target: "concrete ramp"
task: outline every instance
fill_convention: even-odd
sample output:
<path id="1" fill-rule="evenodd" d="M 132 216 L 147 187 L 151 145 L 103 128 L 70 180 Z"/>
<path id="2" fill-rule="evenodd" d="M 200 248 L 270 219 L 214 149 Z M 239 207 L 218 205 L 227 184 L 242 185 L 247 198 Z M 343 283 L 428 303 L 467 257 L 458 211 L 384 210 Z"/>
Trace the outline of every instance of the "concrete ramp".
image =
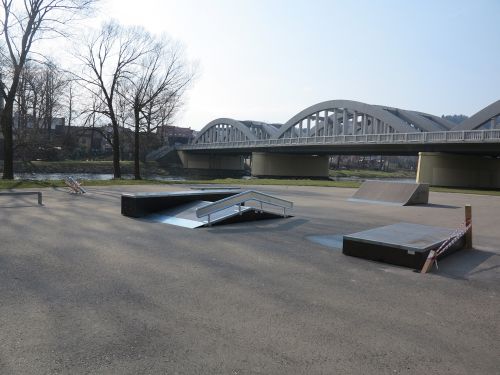
<path id="1" fill-rule="evenodd" d="M 285 217 L 290 216 L 286 213 L 293 208 L 293 203 L 258 191 L 241 191 L 237 189 L 222 189 L 216 190 L 210 189 L 203 191 L 166 192 L 148 193 L 122 194 L 121 201 L 121 211 L 124 216 L 139 218 L 148 221 L 159 222 L 189 228 L 195 228 L 220 224 L 225 224 L 245 221 Z"/>
<path id="2" fill-rule="evenodd" d="M 383 203 L 404 206 L 422 204 L 427 204 L 429 197 L 429 184 L 386 181 L 368 180 L 363 183 L 355 194 L 349 199 L 352 201 L 357 201 L 375 203 Z"/>

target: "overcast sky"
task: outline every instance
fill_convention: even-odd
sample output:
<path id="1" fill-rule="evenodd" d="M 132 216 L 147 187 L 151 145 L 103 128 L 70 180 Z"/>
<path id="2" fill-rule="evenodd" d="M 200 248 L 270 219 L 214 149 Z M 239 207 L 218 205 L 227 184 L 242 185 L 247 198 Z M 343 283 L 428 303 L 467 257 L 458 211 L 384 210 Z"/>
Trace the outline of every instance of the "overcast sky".
<path id="1" fill-rule="evenodd" d="M 189 92 L 186 105 L 176 124 L 199 129 L 213 119 L 220 117 L 283 123 L 303 109 L 318 102 L 334 99 L 347 99 L 422 111 L 434 114 L 472 114 L 500 98 L 500 0 L 421 0 L 417 1 L 361 0 L 155 0 L 106 0 L 99 15 L 103 20 L 112 17 L 125 24 L 139 24 L 156 33 L 164 32 L 183 43 L 189 58 L 199 63 L 198 78 Z"/>

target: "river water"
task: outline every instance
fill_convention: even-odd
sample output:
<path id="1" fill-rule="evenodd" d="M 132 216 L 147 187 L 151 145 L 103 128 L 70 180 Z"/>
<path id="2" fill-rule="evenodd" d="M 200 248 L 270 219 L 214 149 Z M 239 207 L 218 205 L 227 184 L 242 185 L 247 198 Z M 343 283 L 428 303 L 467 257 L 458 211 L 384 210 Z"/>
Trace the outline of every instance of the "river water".
<path id="1" fill-rule="evenodd" d="M 62 180 L 68 177 L 72 177 L 78 180 L 109 180 L 113 179 L 113 174 L 82 173 L 16 173 L 14 177 L 17 180 Z M 146 175 L 144 175 L 143 178 L 164 181 L 182 181 L 187 179 L 185 177 L 177 176 Z M 135 177 L 131 174 L 122 175 L 122 179 L 132 179 Z"/>

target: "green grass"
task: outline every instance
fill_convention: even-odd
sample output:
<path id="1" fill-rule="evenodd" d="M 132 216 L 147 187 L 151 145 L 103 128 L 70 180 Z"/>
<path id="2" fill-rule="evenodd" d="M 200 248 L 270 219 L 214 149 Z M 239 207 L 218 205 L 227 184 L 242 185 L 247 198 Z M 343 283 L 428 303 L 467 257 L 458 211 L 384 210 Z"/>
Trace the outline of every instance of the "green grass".
<path id="1" fill-rule="evenodd" d="M 39 180 L 41 181 L 33 180 L 0 180 L 0 190 L 5 189 L 16 189 L 39 188 L 48 188 L 65 187 L 66 185 L 63 180 Z M 127 185 L 143 185 L 154 184 L 158 185 L 163 183 L 162 181 L 152 180 L 124 180 L 87 180 L 83 181 L 83 186 L 104 186 Z"/>
<path id="2" fill-rule="evenodd" d="M 83 186 L 103 186 L 126 185 L 133 185 L 186 184 L 212 184 L 235 185 L 243 186 L 250 185 L 275 185 L 298 186 L 314 186 L 335 187 L 354 188 L 359 187 L 360 183 L 355 181 L 339 181 L 317 180 L 292 180 L 270 179 L 230 179 L 198 180 L 174 181 L 142 180 L 132 180 L 128 179 L 108 180 L 83 180 Z M 31 180 L 0 180 L 0 189 L 44 188 L 52 188 L 66 186 L 63 180 L 43 180 L 39 181 Z"/>
<path id="3" fill-rule="evenodd" d="M 358 188 L 362 182 L 354 181 L 340 181 L 318 180 L 294 179 L 236 179 L 229 178 L 225 179 L 203 180 L 168 181 L 148 180 L 131 180 L 127 179 L 109 180 L 84 180 L 83 186 L 105 186 L 128 185 L 151 185 L 174 184 L 192 185 L 199 184 L 205 185 L 214 184 L 242 186 L 255 185 L 301 186 L 337 187 L 338 188 Z M 30 180 L 0 180 L 0 189 L 46 188 L 62 187 L 66 186 L 62 180 L 44 180 L 40 181 Z M 500 190 L 464 189 L 457 188 L 431 187 L 432 192 L 468 194 L 500 196 Z"/>
<path id="4" fill-rule="evenodd" d="M 297 179 L 236 179 L 228 178 L 226 179 L 202 180 L 185 181 L 181 183 L 188 184 L 213 184 L 236 185 L 244 186 L 249 185 L 267 185 L 290 186 L 309 186 L 332 187 L 356 188 L 360 186 L 360 182 L 356 181 L 341 181 L 319 180 Z"/>
<path id="5" fill-rule="evenodd" d="M 363 179 L 370 178 L 402 178 L 406 179 L 415 178 L 416 174 L 414 171 L 409 171 L 403 170 L 387 172 L 386 171 L 370 170 L 362 170 L 354 169 L 352 170 L 330 170 L 329 174 L 331 177 L 354 178 L 359 178 Z"/>
<path id="6" fill-rule="evenodd" d="M 430 191 L 434 192 L 453 193 L 466 194 L 485 195 L 496 196 L 500 196 L 500 190 L 492 190 L 480 189 L 458 188 L 436 187 L 432 187 L 431 186 Z"/>

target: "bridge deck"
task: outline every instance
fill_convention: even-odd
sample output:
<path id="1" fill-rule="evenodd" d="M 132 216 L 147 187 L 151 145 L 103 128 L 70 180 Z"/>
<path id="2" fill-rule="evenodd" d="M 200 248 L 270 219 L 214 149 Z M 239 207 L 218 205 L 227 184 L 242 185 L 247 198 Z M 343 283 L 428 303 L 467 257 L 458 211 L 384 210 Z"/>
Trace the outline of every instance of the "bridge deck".
<path id="1" fill-rule="evenodd" d="M 201 143 L 176 146 L 180 150 L 204 153 L 249 153 L 255 151 L 267 151 L 293 153 L 338 154 L 382 154 L 415 155 L 419 152 L 452 152 L 464 154 L 500 155 L 500 129 L 494 130 L 478 130 L 400 133 L 328 136 L 300 137 L 221 142 Z"/>

